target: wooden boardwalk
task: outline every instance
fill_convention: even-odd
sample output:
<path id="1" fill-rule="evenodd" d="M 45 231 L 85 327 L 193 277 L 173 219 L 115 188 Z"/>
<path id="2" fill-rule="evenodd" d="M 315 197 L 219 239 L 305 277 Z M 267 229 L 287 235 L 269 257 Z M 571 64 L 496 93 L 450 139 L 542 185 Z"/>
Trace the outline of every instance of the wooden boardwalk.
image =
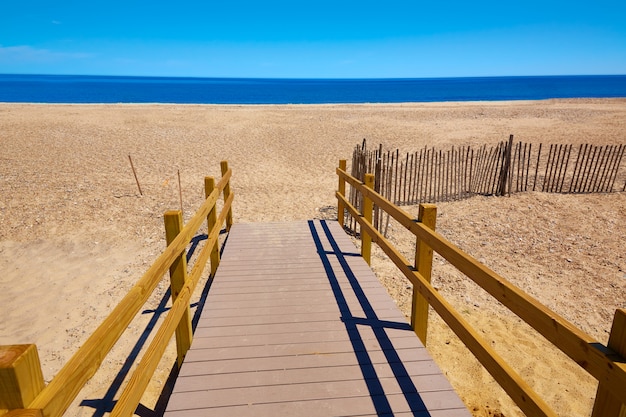
<path id="1" fill-rule="evenodd" d="M 221 262 L 210 290 L 190 349 L 183 364 L 165 413 L 166 417 L 199 416 L 411 416 L 471 416 L 468 411 L 412 330 L 406 320 L 337 222 L 323 221 L 235 224 L 230 231 Z"/>

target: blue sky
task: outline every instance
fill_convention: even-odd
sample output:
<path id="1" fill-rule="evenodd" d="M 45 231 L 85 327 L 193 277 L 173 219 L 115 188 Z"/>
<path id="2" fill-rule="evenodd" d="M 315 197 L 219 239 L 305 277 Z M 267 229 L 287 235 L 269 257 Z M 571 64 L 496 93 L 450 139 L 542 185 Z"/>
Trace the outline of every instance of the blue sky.
<path id="1" fill-rule="evenodd" d="M 0 73 L 229 77 L 314 78 L 398 78 L 528 75 L 626 74 L 626 0 L 565 1 L 419 1 L 397 0 L 375 1 L 239 1 L 235 0 L 203 1 L 64 0 L 58 1 L 24 0 L 4 0 L 0 5 Z"/>

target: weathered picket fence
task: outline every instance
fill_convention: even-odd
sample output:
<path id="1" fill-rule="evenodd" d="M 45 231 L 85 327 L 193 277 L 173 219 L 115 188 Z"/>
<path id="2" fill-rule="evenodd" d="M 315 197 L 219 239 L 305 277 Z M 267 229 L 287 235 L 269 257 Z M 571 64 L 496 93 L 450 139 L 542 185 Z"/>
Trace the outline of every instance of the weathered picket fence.
<path id="1" fill-rule="evenodd" d="M 478 148 L 468 146 L 456 147 L 446 150 L 425 147 L 412 153 L 400 154 L 400 150 L 383 152 L 382 144 L 376 149 L 368 149 L 366 141 L 355 147 L 352 158 L 351 175 L 363 182 L 365 173 L 374 173 L 374 190 L 395 204 L 401 205 L 460 200 L 476 195 L 509 195 L 516 192 L 537 191 L 557 193 L 605 193 L 626 190 L 626 170 L 622 165 L 626 145 L 549 145 L 515 142 L 512 134 L 507 142 L 501 142 L 495 146 L 484 145 Z M 382 212 L 375 206 L 374 224 L 379 231 L 383 225 Z M 351 203 L 357 207 L 361 207 L 360 197 L 353 191 L 350 196 Z M 353 218 L 348 220 L 355 227 Z"/>

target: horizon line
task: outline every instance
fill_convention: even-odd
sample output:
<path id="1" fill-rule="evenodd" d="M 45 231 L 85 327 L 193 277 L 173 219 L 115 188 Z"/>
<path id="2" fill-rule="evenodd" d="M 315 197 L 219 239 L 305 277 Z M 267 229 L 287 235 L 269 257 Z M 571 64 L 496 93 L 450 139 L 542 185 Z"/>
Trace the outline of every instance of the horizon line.
<path id="1" fill-rule="evenodd" d="M 131 75 L 109 74 L 67 74 L 53 73 L 49 74 L 43 73 L 0 73 L 0 76 L 23 76 L 46 77 L 100 77 L 123 78 L 150 78 L 193 79 L 239 80 L 295 80 L 345 81 L 358 80 L 368 81 L 375 80 L 389 81 L 396 80 L 439 80 L 462 79 L 503 78 L 540 78 L 573 77 L 625 77 L 626 73 L 622 74 L 615 73 L 605 74 L 562 74 L 540 75 L 483 75 L 461 76 L 442 76 L 438 77 L 434 76 L 420 77 L 314 77 L 242 77 L 214 76 L 161 75 Z"/>

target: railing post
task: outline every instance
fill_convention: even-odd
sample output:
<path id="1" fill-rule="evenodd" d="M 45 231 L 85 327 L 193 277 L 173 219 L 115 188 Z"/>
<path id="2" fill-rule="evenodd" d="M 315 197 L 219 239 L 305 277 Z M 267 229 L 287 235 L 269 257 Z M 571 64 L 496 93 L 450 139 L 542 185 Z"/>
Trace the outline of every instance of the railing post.
<path id="1" fill-rule="evenodd" d="M 426 345 L 427 335 L 429 305 L 428 301 L 424 298 L 414 286 L 413 290 L 412 305 L 411 326 L 418 336 L 424 345 Z M 415 263 L 416 270 L 430 283 L 431 279 L 433 254 L 433 250 L 418 238 L 416 242 Z M 437 212 L 436 205 L 432 204 L 419 204 L 418 222 L 435 231 L 436 223 L 436 216 Z"/>
<path id="2" fill-rule="evenodd" d="M 232 206 L 228 211 L 226 221 L 226 225 L 227 231 L 229 231 L 233 223 Z M 223 195 L 225 202 L 231 194 L 230 185 L 230 179 L 226 184 L 224 188 Z M 227 161 L 221 161 L 220 163 L 222 175 L 225 175 L 229 168 Z"/>
<path id="3" fill-rule="evenodd" d="M 27 344 L 23 345 L 16 345 L 0 346 L 0 410 L 26 409 L 45 386 L 44 382 L 39 358 L 36 346 L 33 344 Z"/>
<path id="4" fill-rule="evenodd" d="M 193 334 L 192 330 L 189 305 L 184 313 L 176 330 L 176 336 L 178 360 L 179 369 L 182 364 L 185 355 L 191 345 Z M 170 267 L 170 274 L 172 301 L 176 300 L 187 279 L 187 270 L 186 251 L 183 251 L 173 263 Z M 178 210 L 173 210 L 165 213 L 164 218 L 166 233 L 166 241 L 168 246 L 173 241 L 183 228 L 182 212 Z"/>
<path id="5" fill-rule="evenodd" d="M 369 266 L 371 263 L 371 245 L 372 239 L 370 235 L 361 228 L 361 242 L 362 240 L 361 254 Z M 362 214 L 366 221 L 372 224 L 373 206 L 373 201 L 367 196 L 363 195 L 363 210 Z M 373 174 L 365 174 L 365 186 L 373 191 L 375 178 Z"/>
<path id="6" fill-rule="evenodd" d="M 340 198 L 338 201 L 338 222 L 343 229 L 344 223 L 344 212 L 345 210 L 344 203 Z M 339 175 L 338 184 L 338 191 L 341 196 L 345 197 L 345 181 L 343 177 Z M 345 171 L 347 166 L 346 160 L 339 160 L 339 169 Z"/>
<path id="7" fill-rule="evenodd" d="M 592 417 L 626 417 L 626 398 L 617 398 L 611 394 L 603 382 L 600 382 L 598 388 L 592 414 Z M 608 343 L 608 347 L 617 353 L 622 358 L 626 358 L 626 309 L 616 310 Z M 626 391 L 626 387 L 621 388 Z"/>
<path id="8" fill-rule="evenodd" d="M 212 278 L 214 276 L 218 267 L 220 262 L 219 243 L 217 240 L 215 244 L 211 251 L 210 260 L 211 274 Z M 207 217 L 208 231 L 207 235 L 210 235 L 217 222 L 217 214 L 216 205 L 213 205 Z M 205 177 L 205 199 L 214 191 L 215 187 L 215 179 L 212 177 Z"/>

